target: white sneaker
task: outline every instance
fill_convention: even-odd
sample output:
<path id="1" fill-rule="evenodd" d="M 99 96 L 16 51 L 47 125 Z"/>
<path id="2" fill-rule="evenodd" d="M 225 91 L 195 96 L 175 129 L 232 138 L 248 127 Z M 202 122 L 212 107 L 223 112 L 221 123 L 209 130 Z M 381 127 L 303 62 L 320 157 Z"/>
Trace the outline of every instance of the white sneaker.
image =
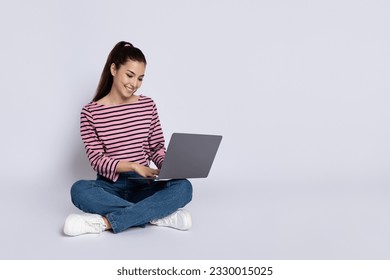
<path id="1" fill-rule="evenodd" d="M 164 226 L 174 228 L 180 230 L 187 230 L 191 228 L 192 224 L 192 219 L 190 214 L 187 210 L 183 209 L 180 209 L 168 216 L 161 219 L 158 219 L 150 221 L 151 224 L 159 226 Z"/>
<path id="2" fill-rule="evenodd" d="M 93 233 L 97 234 L 102 232 L 105 230 L 106 226 L 101 215 L 95 214 L 83 213 L 85 214 L 72 214 L 67 217 L 65 222 L 64 229 L 64 234 L 71 236 L 75 236 L 88 233 Z"/>

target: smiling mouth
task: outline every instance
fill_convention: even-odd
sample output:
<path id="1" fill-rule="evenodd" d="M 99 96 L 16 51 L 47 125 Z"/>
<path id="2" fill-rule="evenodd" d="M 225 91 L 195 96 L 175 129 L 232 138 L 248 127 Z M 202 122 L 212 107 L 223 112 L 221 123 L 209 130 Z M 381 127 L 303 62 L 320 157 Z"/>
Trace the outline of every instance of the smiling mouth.
<path id="1" fill-rule="evenodd" d="M 129 92 L 135 92 L 135 88 L 125 87 Z"/>

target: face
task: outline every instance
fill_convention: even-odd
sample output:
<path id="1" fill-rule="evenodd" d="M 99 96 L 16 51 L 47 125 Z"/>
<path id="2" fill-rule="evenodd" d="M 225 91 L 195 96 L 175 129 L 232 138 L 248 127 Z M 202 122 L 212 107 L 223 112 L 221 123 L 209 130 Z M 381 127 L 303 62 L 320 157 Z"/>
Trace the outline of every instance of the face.
<path id="1" fill-rule="evenodd" d="M 141 87 L 144 76 L 145 70 L 145 63 L 131 60 L 128 60 L 125 65 L 121 65 L 118 70 L 113 63 L 110 69 L 113 76 L 113 83 L 112 87 L 111 92 L 116 95 L 117 98 L 124 100 L 131 98 L 136 91 Z"/>

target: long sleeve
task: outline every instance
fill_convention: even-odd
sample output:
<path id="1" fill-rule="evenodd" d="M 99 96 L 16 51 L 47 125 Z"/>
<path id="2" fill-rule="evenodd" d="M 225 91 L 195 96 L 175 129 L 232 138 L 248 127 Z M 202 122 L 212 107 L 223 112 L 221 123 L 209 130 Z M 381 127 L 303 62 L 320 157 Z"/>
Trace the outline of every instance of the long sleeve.
<path id="1" fill-rule="evenodd" d="M 164 160 L 166 151 L 165 148 L 165 142 L 158 114 L 156 105 L 154 103 L 153 110 L 151 124 L 149 136 L 149 142 L 151 154 L 151 159 L 159 169 L 160 169 Z"/>
<path id="2" fill-rule="evenodd" d="M 82 140 L 83 140 L 87 156 L 92 167 L 96 171 L 101 175 L 113 181 L 117 180 L 119 175 L 116 171 L 116 168 L 120 160 L 110 158 L 106 154 L 105 147 L 102 141 L 100 140 L 96 130 L 92 114 L 84 107 L 81 112 L 80 125 L 80 131 Z"/>

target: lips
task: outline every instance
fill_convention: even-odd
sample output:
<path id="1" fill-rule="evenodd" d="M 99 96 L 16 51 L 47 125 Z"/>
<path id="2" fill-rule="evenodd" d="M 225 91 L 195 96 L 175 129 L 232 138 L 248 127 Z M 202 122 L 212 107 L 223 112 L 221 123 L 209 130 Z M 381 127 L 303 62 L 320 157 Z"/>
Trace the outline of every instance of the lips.
<path id="1" fill-rule="evenodd" d="M 135 88 L 133 88 L 125 86 L 125 88 L 126 88 L 128 92 L 132 93 L 135 92 Z"/>

